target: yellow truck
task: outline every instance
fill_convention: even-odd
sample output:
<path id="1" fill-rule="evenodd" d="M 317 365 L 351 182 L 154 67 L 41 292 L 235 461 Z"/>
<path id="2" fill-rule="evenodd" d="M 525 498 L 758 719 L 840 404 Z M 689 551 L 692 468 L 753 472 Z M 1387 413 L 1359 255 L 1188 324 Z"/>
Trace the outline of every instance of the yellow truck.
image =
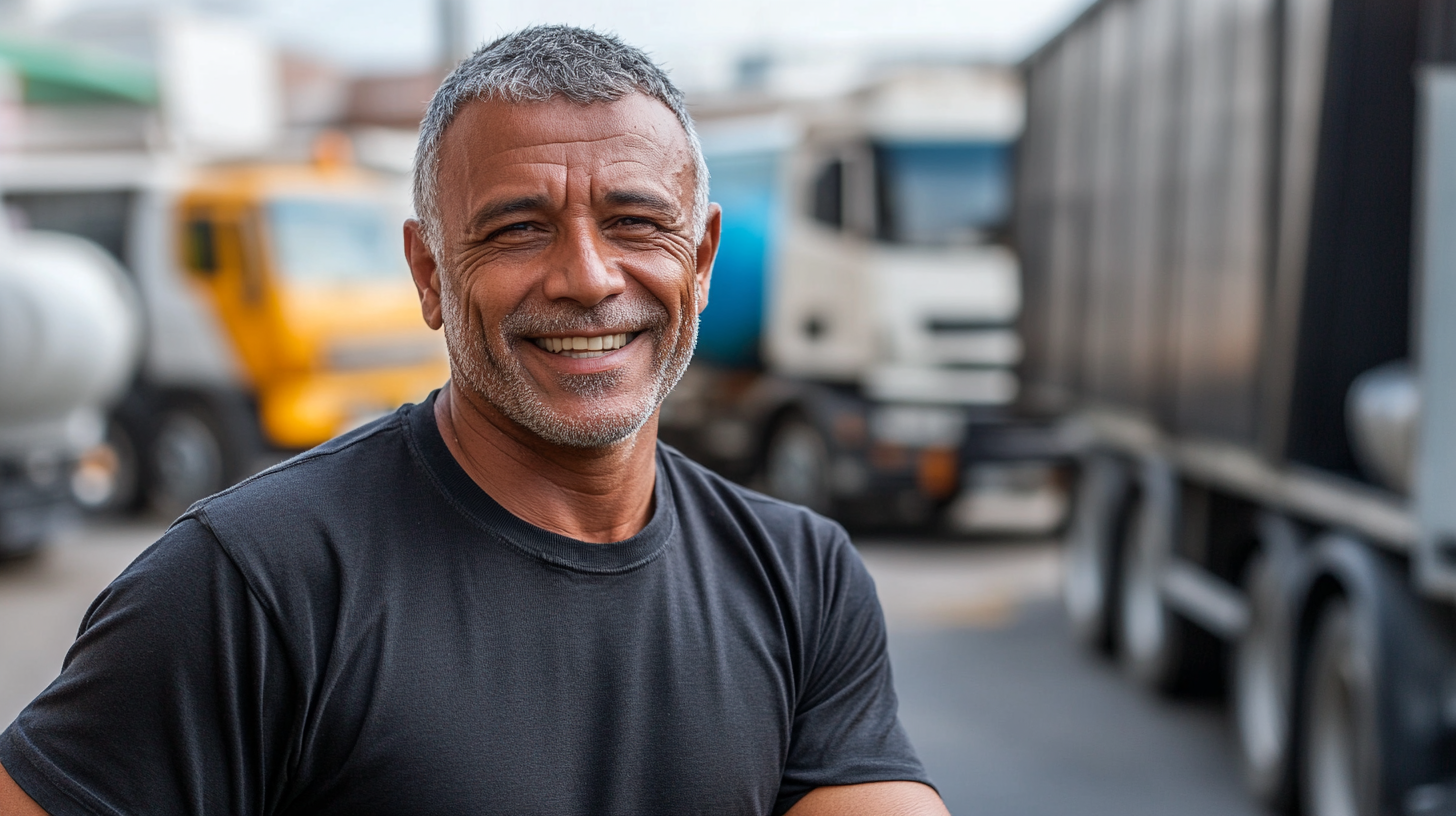
<path id="1" fill-rule="evenodd" d="M 81 236 L 99 245 L 121 264 L 135 290 L 142 346 L 123 397 L 109 408 L 106 443 L 80 463 L 78 499 L 93 505 L 176 512 L 293 451 L 312 446 L 429 392 L 449 374 L 442 338 L 424 326 L 403 256 L 401 226 L 408 212 L 405 180 L 397 173 L 377 172 L 352 163 L 344 134 L 287 121 L 276 52 L 256 31 L 228 20 L 176 10 L 92 11 L 58 23 L 48 35 L 0 34 L 0 197 L 8 220 L 23 228 Z"/>
<path id="2" fill-rule="evenodd" d="M 396 184 L 339 160 L 289 165 L 247 163 L 194 166 L 158 156 L 12 155 L 0 160 L 5 205 L 13 217 L 32 228 L 80 234 L 112 252 L 133 276 L 144 312 L 144 350 L 129 391 L 111 413 L 107 445 L 82 466 L 107 474 L 109 488 L 91 499 L 123 510 L 149 505 L 170 513 L 249 474 L 278 453 L 312 446 L 428 393 L 449 375 L 442 339 L 423 324 L 402 253 L 403 197 Z"/>

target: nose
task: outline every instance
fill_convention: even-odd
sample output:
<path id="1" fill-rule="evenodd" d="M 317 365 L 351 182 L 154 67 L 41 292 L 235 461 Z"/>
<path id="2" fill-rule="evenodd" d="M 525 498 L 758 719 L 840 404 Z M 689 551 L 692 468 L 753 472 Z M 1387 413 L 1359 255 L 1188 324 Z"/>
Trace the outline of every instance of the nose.
<path id="1" fill-rule="evenodd" d="M 625 276 L 611 263 L 610 250 L 605 244 L 595 224 L 574 224 L 557 246 L 552 259 L 552 270 L 545 280 L 544 295 L 551 299 L 568 299 L 588 308 L 614 295 L 622 293 L 626 288 Z"/>

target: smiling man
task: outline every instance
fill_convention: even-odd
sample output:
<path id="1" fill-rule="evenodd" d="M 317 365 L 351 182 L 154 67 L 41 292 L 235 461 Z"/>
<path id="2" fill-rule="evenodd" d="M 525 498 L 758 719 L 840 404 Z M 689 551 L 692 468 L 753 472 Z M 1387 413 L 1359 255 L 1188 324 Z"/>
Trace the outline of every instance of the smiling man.
<path id="1" fill-rule="evenodd" d="M 841 528 L 821 517 L 726 483 L 656 442 L 657 409 L 688 363 L 708 289 L 721 215 L 707 200 L 707 173 L 680 94 L 644 55 L 608 36 L 549 26 L 506 36 L 476 53 L 444 81 L 422 128 L 416 171 L 416 220 L 405 225 L 405 246 L 427 323 L 446 332 L 452 380 L 428 400 L 315 449 L 192 508 L 92 604 L 60 676 L 0 737 L 0 814 L 739 814 L 945 814 L 898 722 L 881 615 L 871 582 Z"/>

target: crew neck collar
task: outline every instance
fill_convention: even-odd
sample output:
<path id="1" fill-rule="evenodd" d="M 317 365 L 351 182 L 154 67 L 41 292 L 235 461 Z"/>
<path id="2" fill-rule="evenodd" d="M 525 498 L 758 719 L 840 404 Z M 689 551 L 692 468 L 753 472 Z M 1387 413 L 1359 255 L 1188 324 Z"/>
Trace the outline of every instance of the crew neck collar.
<path id="1" fill-rule="evenodd" d="M 434 404 L 439 393 L 437 389 L 422 403 L 404 408 L 406 423 L 416 457 L 451 503 L 479 527 L 526 555 L 553 565 L 583 573 L 614 574 L 632 571 L 656 559 L 673 540 L 677 529 L 672 490 L 659 444 L 657 450 L 657 475 L 654 486 L 654 511 L 646 526 L 637 534 L 625 540 L 608 543 L 585 542 L 543 529 L 521 519 L 504 508 L 467 474 L 447 447 L 435 420 Z"/>

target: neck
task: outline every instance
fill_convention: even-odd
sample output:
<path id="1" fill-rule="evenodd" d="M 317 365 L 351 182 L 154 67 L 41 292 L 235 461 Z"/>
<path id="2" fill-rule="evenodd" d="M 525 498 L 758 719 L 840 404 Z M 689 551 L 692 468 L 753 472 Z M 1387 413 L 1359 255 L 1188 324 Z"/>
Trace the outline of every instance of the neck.
<path id="1" fill-rule="evenodd" d="M 633 436 L 610 447 L 583 449 L 552 445 L 504 416 L 488 402 L 449 382 L 438 394 L 434 413 L 440 433 L 454 458 L 477 485 L 512 514 L 536 526 L 581 541 L 603 543 L 624 540 L 643 530 L 651 516 L 656 470 L 657 414 Z"/>

